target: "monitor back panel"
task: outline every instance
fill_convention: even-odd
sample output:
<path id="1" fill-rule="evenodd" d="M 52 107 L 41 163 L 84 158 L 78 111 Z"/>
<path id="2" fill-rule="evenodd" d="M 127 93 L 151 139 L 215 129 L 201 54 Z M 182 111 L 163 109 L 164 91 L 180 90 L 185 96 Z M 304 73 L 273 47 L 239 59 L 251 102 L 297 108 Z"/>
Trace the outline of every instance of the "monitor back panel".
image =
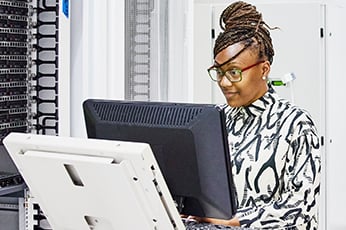
<path id="1" fill-rule="evenodd" d="M 50 224 L 54 229 L 104 230 L 117 229 L 185 229 L 167 188 L 149 145 L 140 143 L 133 143 L 114 141 L 82 139 L 63 137 L 13 133 L 4 140 L 5 145 L 32 193 L 47 217 Z M 131 218 L 135 217 L 135 221 Z"/>

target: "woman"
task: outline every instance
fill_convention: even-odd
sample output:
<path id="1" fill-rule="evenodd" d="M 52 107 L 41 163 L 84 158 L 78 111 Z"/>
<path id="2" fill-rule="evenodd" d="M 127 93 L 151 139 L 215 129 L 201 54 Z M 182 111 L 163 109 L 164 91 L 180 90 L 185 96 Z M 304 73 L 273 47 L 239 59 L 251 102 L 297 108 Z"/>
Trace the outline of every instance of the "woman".
<path id="1" fill-rule="evenodd" d="M 207 218 L 195 218 L 199 221 L 232 226 L 238 226 L 262 229 L 318 229 L 318 202 L 320 186 L 320 163 L 319 140 L 314 123 L 309 114 L 305 111 L 278 96 L 267 82 L 274 54 L 269 28 L 253 5 L 240 1 L 228 6 L 223 12 L 220 18 L 220 23 L 223 30 L 216 39 L 214 50 L 214 65 L 208 69 L 209 74 L 213 80 L 217 82 L 227 101 L 225 108 L 229 138 L 230 152 L 233 166 L 232 171 L 237 190 L 239 206 L 235 217 L 230 220 L 223 220 Z"/>

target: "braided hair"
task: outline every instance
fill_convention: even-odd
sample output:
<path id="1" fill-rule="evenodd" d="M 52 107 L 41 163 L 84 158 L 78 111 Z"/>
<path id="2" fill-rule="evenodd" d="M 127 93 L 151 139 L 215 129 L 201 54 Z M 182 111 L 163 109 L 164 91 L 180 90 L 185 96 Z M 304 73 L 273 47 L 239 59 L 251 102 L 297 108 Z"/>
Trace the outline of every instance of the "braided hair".
<path id="1" fill-rule="evenodd" d="M 240 42 L 244 44 L 244 48 L 235 56 L 237 56 L 248 47 L 252 46 L 253 44 L 257 44 L 258 54 L 259 58 L 267 57 L 269 62 L 272 64 L 274 53 L 272 42 L 269 30 L 272 30 L 274 28 L 271 28 L 263 21 L 261 13 L 257 11 L 256 7 L 252 5 L 242 1 L 237 1 L 228 6 L 222 13 L 220 17 L 220 26 L 223 31 L 218 36 L 215 42 L 214 49 L 214 58 L 220 52 L 227 47 L 236 43 Z"/>

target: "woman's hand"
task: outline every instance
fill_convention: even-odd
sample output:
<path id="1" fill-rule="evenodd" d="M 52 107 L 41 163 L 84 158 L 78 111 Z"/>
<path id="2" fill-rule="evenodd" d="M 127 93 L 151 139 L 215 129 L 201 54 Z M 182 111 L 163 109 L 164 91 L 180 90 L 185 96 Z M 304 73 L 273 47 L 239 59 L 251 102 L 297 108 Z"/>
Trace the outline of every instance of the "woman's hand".
<path id="1" fill-rule="evenodd" d="M 228 220 L 220 219 L 213 218 L 203 217 L 190 216 L 186 218 L 188 219 L 197 220 L 195 221 L 200 222 L 209 223 L 217 225 L 234 226 L 240 226 L 240 223 L 237 217 L 235 217 L 231 219 Z"/>

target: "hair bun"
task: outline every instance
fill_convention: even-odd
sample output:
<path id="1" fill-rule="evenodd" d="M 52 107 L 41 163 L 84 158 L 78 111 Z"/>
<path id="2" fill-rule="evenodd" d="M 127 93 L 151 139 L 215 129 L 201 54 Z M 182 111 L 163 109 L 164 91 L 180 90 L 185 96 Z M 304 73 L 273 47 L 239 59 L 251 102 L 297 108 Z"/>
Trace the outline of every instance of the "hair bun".
<path id="1" fill-rule="evenodd" d="M 257 29 L 258 25 L 262 23 L 262 14 L 257 11 L 256 7 L 248 3 L 246 3 L 242 1 L 238 1 L 228 6 L 222 13 L 220 17 L 220 27 L 225 31 L 232 29 L 232 28 L 241 26 L 242 27 L 247 27 Z"/>
<path id="2" fill-rule="evenodd" d="M 215 42 L 214 49 L 214 57 L 222 50 L 229 46 L 238 42 L 251 40 L 256 42 L 261 46 L 259 55 L 261 56 L 265 55 L 271 63 L 274 52 L 270 35 L 269 29 L 272 30 L 263 20 L 262 15 L 257 9 L 254 5 L 247 3 L 243 1 L 238 1 L 231 4 L 226 8 L 225 8 L 220 16 L 220 26 L 223 31 L 219 35 Z"/>

